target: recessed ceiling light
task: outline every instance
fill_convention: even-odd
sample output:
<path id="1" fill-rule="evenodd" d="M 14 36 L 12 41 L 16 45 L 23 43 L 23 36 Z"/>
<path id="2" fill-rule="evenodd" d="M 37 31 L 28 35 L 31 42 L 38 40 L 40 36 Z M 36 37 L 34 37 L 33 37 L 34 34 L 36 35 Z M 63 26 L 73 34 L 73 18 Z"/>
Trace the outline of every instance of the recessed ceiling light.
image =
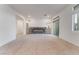
<path id="1" fill-rule="evenodd" d="M 30 18 L 32 16 L 27 16 Z"/>
<path id="2" fill-rule="evenodd" d="M 51 16 L 48 15 L 47 17 L 49 18 Z"/>

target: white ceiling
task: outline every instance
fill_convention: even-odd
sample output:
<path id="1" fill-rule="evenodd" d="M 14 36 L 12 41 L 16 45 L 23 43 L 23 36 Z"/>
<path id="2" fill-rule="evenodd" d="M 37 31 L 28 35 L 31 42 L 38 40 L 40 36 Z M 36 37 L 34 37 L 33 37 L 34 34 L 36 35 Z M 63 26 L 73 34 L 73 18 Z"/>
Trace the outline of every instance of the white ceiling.
<path id="1" fill-rule="evenodd" d="M 41 19 L 44 18 L 44 14 L 48 14 L 52 16 L 53 16 L 62 10 L 69 5 L 65 4 L 11 4 L 10 6 L 18 12 L 25 16 L 26 17 L 30 15 L 32 17 L 37 19 Z"/>

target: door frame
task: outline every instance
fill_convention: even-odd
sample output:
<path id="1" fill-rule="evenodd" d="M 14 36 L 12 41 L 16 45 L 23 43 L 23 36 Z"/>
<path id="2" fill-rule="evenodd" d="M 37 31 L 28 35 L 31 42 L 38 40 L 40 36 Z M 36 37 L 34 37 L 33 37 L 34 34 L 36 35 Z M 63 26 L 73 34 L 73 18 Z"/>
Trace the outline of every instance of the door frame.
<path id="1" fill-rule="evenodd" d="M 59 37 L 60 29 L 60 16 L 58 16 L 53 19 L 53 24 L 54 26 L 54 22 L 58 21 L 58 35 L 55 35 Z M 54 27 L 53 29 L 53 35 L 54 33 Z"/>

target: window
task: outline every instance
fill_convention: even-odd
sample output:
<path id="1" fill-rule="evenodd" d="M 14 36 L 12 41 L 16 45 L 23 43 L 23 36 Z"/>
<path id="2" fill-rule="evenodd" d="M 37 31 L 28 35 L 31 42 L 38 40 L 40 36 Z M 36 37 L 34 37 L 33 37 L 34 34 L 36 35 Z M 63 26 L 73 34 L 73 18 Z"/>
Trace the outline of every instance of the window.
<path id="1" fill-rule="evenodd" d="M 73 25 L 72 28 L 73 31 L 79 31 L 79 4 L 75 6 L 74 5 L 73 10 L 72 21 L 73 21 L 72 24 Z"/>

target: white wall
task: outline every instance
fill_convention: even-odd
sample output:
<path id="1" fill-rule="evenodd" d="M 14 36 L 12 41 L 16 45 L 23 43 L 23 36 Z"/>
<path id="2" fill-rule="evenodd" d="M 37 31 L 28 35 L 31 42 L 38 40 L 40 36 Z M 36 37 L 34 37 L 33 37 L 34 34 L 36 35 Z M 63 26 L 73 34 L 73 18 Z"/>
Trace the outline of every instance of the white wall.
<path id="1" fill-rule="evenodd" d="M 11 41 L 16 39 L 16 20 L 14 12 L 11 8 L 6 5 L 0 5 L 0 46 L 1 46 Z"/>
<path id="2" fill-rule="evenodd" d="M 59 33 L 60 38 L 61 38 L 76 45 L 79 46 L 79 32 L 73 32 L 72 29 L 72 6 L 74 5 L 70 5 L 70 6 L 64 9 L 63 11 L 56 15 L 56 16 L 60 16 L 60 35 Z"/>
<path id="3" fill-rule="evenodd" d="M 24 31 L 24 25 L 23 20 L 19 19 L 17 19 L 17 26 L 16 24 L 17 28 L 17 35 L 23 35 Z"/>
<path id="4" fill-rule="evenodd" d="M 49 19 L 31 19 L 31 22 L 29 24 L 30 27 L 47 27 L 47 24 L 45 23 L 47 23 Z"/>

